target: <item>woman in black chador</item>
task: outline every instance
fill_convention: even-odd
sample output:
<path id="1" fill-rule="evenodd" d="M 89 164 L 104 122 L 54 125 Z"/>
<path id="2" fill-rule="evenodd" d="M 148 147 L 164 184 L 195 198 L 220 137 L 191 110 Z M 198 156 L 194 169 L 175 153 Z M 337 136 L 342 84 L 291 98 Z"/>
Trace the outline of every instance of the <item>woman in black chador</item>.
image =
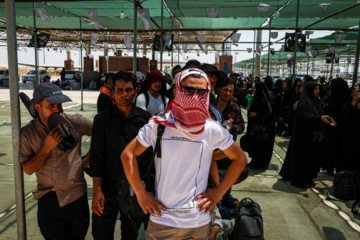
<path id="1" fill-rule="evenodd" d="M 273 101 L 264 83 L 259 82 L 255 84 L 255 89 L 256 89 L 253 101 L 249 110 L 248 111 L 248 126 L 247 130 L 249 133 L 254 126 L 261 126 L 266 128 L 266 137 L 262 139 L 251 139 L 252 145 L 251 150 L 249 150 L 249 155 L 253 160 L 247 165 L 252 169 L 267 169 L 269 165 L 272 155 L 275 136 L 275 114 L 273 110 Z"/>
<path id="2" fill-rule="evenodd" d="M 300 96 L 298 108 L 296 113 L 292 137 L 289 145 L 286 159 L 282 168 L 279 174 L 286 180 L 290 180 L 293 186 L 301 188 L 306 188 L 306 184 L 312 183 L 312 179 L 317 177 L 321 164 L 321 159 L 323 135 L 324 123 L 334 126 L 337 124 L 328 116 L 323 114 L 323 109 L 320 103 L 319 97 L 319 85 L 314 82 L 310 82 L 305 85 L 304 90 Z"/>
<path id="3" fill-rule="evenodd" d="M 342 143 L 338 161 L 336 165 L 336 172 L 344 170 L 351 170 L 356 169 L 360 172 L 360 155 L 359 151 L 360 141 L 360 105 L 359 101 L 360 97 L 360 93 L 352 88 L 350 91 L 351 93 L 351 99 L 346 105 L 344 109 L 343 120 L 343 126 L 341 139 Z"/>
<path id="4" fill-rule="evenodd" d="M 336 128 L 329 126 L 325 126 L 324 142 L 323 157 L 323 161 L 322 168 L 328 172 L 329 176 L 333 174 L 335 168 L 337 167 L 336 164 L 339 163 L 340 156 L 340 152 L 342 145 L 343 121 L 345 115 L 348 116 L 347 112 L 349 111 L 351 98 L 349 88 L 345 80 L 341 78 L 336 78 L 331 81 L 329 90 L 328 95 L 324 97 L 323 102 L 324 110 L 325 114 L 331 116 L 337 124 Z"/>

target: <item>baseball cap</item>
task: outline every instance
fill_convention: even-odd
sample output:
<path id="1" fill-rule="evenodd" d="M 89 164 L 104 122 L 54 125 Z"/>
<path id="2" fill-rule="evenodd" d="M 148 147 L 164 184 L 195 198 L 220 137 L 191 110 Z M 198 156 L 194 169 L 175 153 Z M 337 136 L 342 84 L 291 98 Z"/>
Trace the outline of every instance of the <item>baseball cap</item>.
<path id="1" fill-rule="evenodd" d="M 205 79 L 209 79 L 208 78 L 205 73 L 201 70 L 196 68 L 188 68 L 190 69 L 186 69 L 181 72 L 181 77 L 180 81 L 182 81 L 187 77 L 190 75 L 195 74 L 199 75 L 205 78 Z"/>
<path id="2" fill-rule="evenodd" d="M 75 148 L 79 141 L 79 138 L 77 133 L 75 129 L 72 125 L 62 114 L 58 113 L 53 113 L 55 114 L 50 115 L 47 121 L 47 126 L 49 130 L 54 129 L 52 128 L 57 127 L 60 131 L 61 137 L 62 135 L 62 140 L 59 144 L 58 146 L 59 150 L 60 150 L 66 153 L 71 151 L 71 150 Z"/>
<path id="3" fill-rule="evenodd" d="M 206 73 L 213 73 L 217 75 L 218 79 L 216 85 L 216 87 L 223 87 L 229 84 L 229 79 L 226 74 L 222 71 L 221 71 L 216 67 L 214 65 L 208 64 L 202 64 L 200 67 L 200 69 Z"/>
<path id="4" fill-rule="evenodd" d="M 68 96 L 64 95 L 63 94 L 60 88 L 56 85 L 52 83 L 48 82 L 49 83 L 42 83 L 36 87 L 33 93 L 33 98 L 31 101 L 29 108 L 30 113 L 32 116 L 36 116 L 37 112 L 34 107 L 40 100 L 44 99 L 52 103 L 56 103 L 57 104 L 66 102 L 70 102 L 72 101 Z"/>

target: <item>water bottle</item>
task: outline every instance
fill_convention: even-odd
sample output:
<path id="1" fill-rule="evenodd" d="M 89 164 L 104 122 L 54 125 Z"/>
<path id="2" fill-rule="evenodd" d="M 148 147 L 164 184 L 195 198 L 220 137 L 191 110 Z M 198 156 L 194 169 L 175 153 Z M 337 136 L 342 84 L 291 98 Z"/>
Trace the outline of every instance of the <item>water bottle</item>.
<path id="1" fill-rule="evenodd" d="M 225 122 L 221 125 L 227 130 L 230 131 L 231 127 L 232 129 L 233 123 L 233 119 L 231 118 L 227 119 L 229 120 L 223 121 Z"/>

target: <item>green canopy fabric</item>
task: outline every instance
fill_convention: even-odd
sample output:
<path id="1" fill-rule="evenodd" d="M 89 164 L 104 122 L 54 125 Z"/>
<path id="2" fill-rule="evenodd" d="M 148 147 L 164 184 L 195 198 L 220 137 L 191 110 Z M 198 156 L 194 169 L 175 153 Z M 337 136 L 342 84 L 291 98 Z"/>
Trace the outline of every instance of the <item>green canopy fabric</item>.
<path id="1" fill-rule="evenodd" d="M 275 12 L 280 9 L 279 16 L 272 19 L 271 27 L 280 29 L 295 28 L 297 5 L 297 0 L 264 0 L 260 2 L 270 6 L 268 10 L 264 12 L 258 10 L 259 1 L 247 1 L 229 0 L 225 1 L 211 0 L 164 0 L 165 5 L 163 13 L 163 28 L 167 31 L 172 30 L 172 16 L 181 22 L 182 30 L 247 29 L 262 28 L 268 28 L 269 24 L 264 24 L 269 17 L 273 16 Z M 97 9 L 100 25 L 103 26 L 102 30 L 131 30 L 133 26 L 133 2 L 126 0 L 113 0 L 91 1 L 75 0 L 71 1 L 35 1 L 35 8 L 44 8 L 51 18 L 51 22 L 44 22 L 36 12 L 36 29 L 79 29 L 79 17 L 88 18 L 84 8 L 93 8 Z M 311 29 L 346 29 L 359 25 L 359 3 L 352 1 L 326 0 L 330 4 L 326 9 L 318 7 L 322 0 L 301 0 L 299 10 L 299 27 L 304 28 L 321 19 L 345 9 L 354 6 L 353 8 L 338 14 L 309 28 Z M 18 27 L 33 28 L 33 1 L 16 1 L 16 19 Z M 161 0 L 144 0 L 140 2 L 142 8 L 147 8 L 155 22 L 160 26 L 161 16 Z M 0 21 L 4 24 L 0 28 L 6 28 L 5 5 L 4 0 L 0 0 Z M 207 17 L 207 8 L 218 8 L 218 15 L 215 19 Z M 96 30 L 95 25 L 84 21 L 81 28 L 91 30 Z M 157 24 L 151 23 L 151 30 L 158 30 Z M 138 29 L 143 29 L 139 15 L 138 17 Z M 123 10 L 125 18 L 121 19 L 120 14 Z M 173 24 L 174 29 L 181 25 Z"/>

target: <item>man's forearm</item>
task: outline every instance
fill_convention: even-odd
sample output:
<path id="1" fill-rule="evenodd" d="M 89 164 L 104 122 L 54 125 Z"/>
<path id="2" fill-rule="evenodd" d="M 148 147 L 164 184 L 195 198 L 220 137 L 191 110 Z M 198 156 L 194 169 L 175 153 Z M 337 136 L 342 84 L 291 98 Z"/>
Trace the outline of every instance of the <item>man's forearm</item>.
<path id="1" fill-rule="evenodd" d="M 38 153 L 36 155 L 29 159 L 24 162 L 21 163 L 23 169 L 26 174 L 30 175 L 39 170 L 43 165 L 48 156 L 51 151 L 50 151 L 44 147 L 42 147 Z"/>
<path id="2" fill-rule="evenodd" d="M 224 151 L 224 152 L 232 161 L 224 177 L 224 178 L 216 188 L 218 190 L 219 190 L 222 195 L 226 193 L 226 192 L 236 181 L 240 175 L 247 163 L 247 159 L 244 153 L 236 143 L 234 143 L 229 149 Z"/>
<path id="3" fill-rule="evenodd" d="M 219 192 L 220 190 L 221 195 L 224 195 L 229 188 L 234 184 L 240 175 L 246 164 L 241 164 L 241 162 L 237 161 L 232 161 L 232 162 L 227 171 L 223 179 L 216 188 Z"/>
<path id="4" fill-rule="evenodd" d="M 141 192 L 145 191 L 145 189 L 141 181 L 140 177 L 139 170 L 136 158 L 137 154 L 133 153 L 136 152 L 137 142 L 135 138 L 134 140 L 129 143 L 122 153 L 120 157 L 122 162 L 125 174 L 136 195 Z M 144 149 L 139 150 L 139 155 L 147 148 L 142 148 Z"/>
<path id="5" fill-rule="evenodd" d="M 136 195 L 137 195 L 141 192 L 146 191 L 145 188 L 142 183 L 141 180 L 138 168 L 138 165 L 135 157 L 133 155 L 131 159 L 126 159 L 128 158 L 123 159 L 123 154 L 121 159 L 123 163 L 123 165 L 124 171 L 127 178 Z"/>
<path id="6" fill-rule="evenodd" d="M 102 191 L 102 186 L 101 188 L 102 182 L 102 178 L 100 177 L 93 177 L 93 189 L 94 193 L 96 191 L 100 191 L 98 190 Z"/>
<path id="7" fill-rule="evenodd" d="M 210 174 L 214 184 L 216 186 L 218 185 L 220 181 L 219 180 L 219 175 L 218 170 L 217 163 L 213 160 L 210 167 Z"/>

